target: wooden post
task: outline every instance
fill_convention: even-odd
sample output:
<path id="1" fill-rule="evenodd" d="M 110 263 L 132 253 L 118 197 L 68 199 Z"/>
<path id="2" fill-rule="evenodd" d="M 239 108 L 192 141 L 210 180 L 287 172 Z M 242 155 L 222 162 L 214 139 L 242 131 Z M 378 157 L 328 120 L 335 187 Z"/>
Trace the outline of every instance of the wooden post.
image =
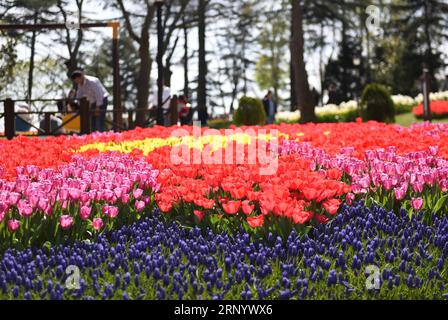
<path id="1" fill-rule="evenodd" d="M 82 98 L 80 102 L 80 130 L 81 134 L 90 134 L 91 132 L 91 120 L 90 107 L 89 103 L 86 98 Z"/>
<path id="2" fill-rule="evenodd" d="M 4 121 L 5 135 L 7 139 L 12 140 L 15 135 L 15 109 L 14 102 L 13 100 L 8 98 L 4 103 Z"/>

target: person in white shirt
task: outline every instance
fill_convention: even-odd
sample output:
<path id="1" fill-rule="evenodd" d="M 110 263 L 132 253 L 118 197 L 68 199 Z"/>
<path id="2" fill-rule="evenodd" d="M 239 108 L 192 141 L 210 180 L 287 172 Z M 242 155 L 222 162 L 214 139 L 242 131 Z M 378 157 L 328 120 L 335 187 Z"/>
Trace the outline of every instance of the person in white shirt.
<path id="1" fill-rule="evenodd" d="M 98 78 L 90 76 L 85 75 L 83 71 L 74 71 L 71 76 L 71 78 L 77 86 L 76 99 L 86 98 L 91 106 L 91 110 L 95 110 L 92 116 L 92 131 L 96 131 L 105 132 L 105 118 L 108 102 L 108 98 L 109 94 L 103 85 Z"/>

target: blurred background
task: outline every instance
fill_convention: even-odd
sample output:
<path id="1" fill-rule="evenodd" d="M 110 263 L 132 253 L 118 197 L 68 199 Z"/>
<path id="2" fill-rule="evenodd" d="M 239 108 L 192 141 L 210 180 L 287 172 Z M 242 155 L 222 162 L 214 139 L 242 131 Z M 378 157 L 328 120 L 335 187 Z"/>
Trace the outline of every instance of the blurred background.
<path id="1" fill-rule="evenodd" d="M 147 106 L 157 89 L 158 70 L 162 68 L 165 85 L 170 88 L 171 95 L 184 96 L 195 111 L 194 118 L 204 119 L 216 126 L 229 125 L 241 97 L 249 96 L 263 99 L 270 89 L 277 107 L 275 122 L 352 121 L 359 115 L 364 91 L 369 84 L 379 84 L 391 97 L 395 110 L 395 121 L 406 126 L 422 118 L 423 88 L 425 82 L 432 101 L 448 101 L 448 0 L 442 0 L 340 0 L 255 0 L 175 0 L 155 1 L 133 0 L 0 0 L 0 24 L 33 24 L 64 23 L 68 28 L 56 30 L 0 30 L 0 99 L 30 100 L 29 107 L 34 110 L 54 110 L 56 105 L 43 102 L 30 102 L 34 99 L 58 99 L 66 97 L 71 85 L 68 74 L 78 68 L 99 79 L 112 94 L 113 74 L 111 31 L 107 29 L 90 29 L 76 28 L 77 23 L 120 21 L 120 83 L 122 102 L 124 110 Z M 441 114 L 448 113 L 448 107 L 441 105 Z M 158 63 L 156 58 L 159 53 L 162 58 Z"/>

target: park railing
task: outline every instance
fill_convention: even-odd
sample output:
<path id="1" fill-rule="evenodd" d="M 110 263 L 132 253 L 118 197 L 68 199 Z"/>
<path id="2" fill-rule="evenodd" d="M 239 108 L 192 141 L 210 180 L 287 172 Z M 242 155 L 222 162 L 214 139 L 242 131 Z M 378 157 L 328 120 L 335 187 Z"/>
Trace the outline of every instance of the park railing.
<path id="1" fill-rule="evenodd" d="M 7 139 L 11 139 L 18 135 L 25 134 L 16 130 L 16 123 L 17 119 L 36 130 L 34 134 L 41 136 L 51 136 L 73 134 L 73 129 L 70 133 L 64 130 L 69 124 L 73 124 L 79 118 L 79 130 L 75 130 L 76 133 L 85 134 L 93 133 L 91 125 L 95 110 L 91 110 L 88 100 L 84 98 L 79 100 L 73 99 L 46 99 L 24 100 L 11 100 L 13 99 L 0 100 L 4 105 L 4 111 L 0 115 L 0 121 L 4 120 L 4 133 L 0 132 L 0 136 L 4 135 Z M 144 127 L 150 127 L 156 124 L 157 118 L 157 113 L 155 109 L 133 109 L 127 110 L 119 117 L 115 114 L 120 111 L 112 110 L 103 110 L 100 112 L 105 113 L 105 125 L 107 125 L 114 131 L 118 132 L 133 129 L 137 126 Z M 50 111 L 16 111 L 16 102 L 25 102 L 29 103 L 36 102 L 42 102 L 65 103 L 69 101 L 72 102 L 78 101 L 79 105 L 79 109 L 72 112 L 67 112 L 66 110 Z M 171 101 L 169 110 L 164 110 L 164 118 L 169 116 L 169 124 L 177 124 L 177 101 Z M 64 119 L 56 126 L 52 125 L 55 115 L 65 115 Z M 33 121 L 29 121 L 28 117 L 37 115 L 39 119 L 39 125 L 35 125 Z M 118 119 L 127 118 L 125 122 L 121 121 L 119 123 L 112 120 L 108 119 L 107 114 L 113 114 L 113 119 Z"/>

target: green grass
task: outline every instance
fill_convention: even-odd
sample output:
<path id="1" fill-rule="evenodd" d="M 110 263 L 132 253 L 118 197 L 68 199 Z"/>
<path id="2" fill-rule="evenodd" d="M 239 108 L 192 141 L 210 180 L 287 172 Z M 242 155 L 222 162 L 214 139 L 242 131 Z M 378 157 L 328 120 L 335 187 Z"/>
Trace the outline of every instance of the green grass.
<path id="1" fill-rule="evenodd" d="M 406 114 L 396 115 L 396 123 L 402 126 L 408 127 L 412 124 L 415 123 L 419 123 L 424 122 L 420 119 L 418 119 L 411 113 L 404 113 Z M 437 123 L 448 123 L 448 119 L 436 119 L 432 122 Z"/>

